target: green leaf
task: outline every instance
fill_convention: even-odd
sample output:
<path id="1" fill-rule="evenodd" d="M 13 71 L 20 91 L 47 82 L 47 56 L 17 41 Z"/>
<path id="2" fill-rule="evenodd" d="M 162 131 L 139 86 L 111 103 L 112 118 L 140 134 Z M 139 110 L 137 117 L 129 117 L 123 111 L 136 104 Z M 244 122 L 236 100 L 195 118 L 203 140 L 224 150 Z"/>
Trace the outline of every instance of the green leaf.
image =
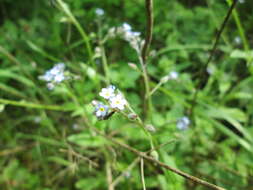
<path id="1" fill-rule="evenodd" d="M 0 113 L 4 111 L 5 107 L 5 105 L 4 104 L 0 104 Z"/>
<path id="2" fill-rule="evenodd" d="M 107 142 L 103 137 L 99 136 L 92 136 L 89 134 L 76 134 L 68 136 L 67 140 L 72 143 L 74 143 L 80 146 L 87 147 L 99 147 L 104 146 Z"/>

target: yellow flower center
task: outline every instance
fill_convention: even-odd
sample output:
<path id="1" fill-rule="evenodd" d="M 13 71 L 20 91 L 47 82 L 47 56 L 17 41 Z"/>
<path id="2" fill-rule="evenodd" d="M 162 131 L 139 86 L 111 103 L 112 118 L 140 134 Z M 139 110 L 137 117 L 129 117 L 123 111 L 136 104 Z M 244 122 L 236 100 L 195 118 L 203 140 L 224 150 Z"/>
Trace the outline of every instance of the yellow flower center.
<path id="1" fill-rule="evenodd" d="M 102 107 L 98 109 L 102 112 L 106 110 Z"/>

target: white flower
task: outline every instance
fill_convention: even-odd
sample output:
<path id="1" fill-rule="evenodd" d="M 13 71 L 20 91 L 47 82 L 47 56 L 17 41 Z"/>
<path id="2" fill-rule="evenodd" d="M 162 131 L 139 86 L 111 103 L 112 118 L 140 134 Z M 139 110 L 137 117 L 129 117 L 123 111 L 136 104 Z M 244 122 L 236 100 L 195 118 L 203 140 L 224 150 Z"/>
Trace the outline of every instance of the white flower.
<path id="1" fill-rule="evenodd" d="M 97 8 L 95 11 L 96 15 L 100 16 L 104 15 L 104 10 L 100 8 Z"/>
<path id="2" fill-rule="evenodd" d="M 99 95 L 108 100 L 113 97 L 115 96 L 114 90 L 115 92 L 115 87 L 112 85 L 110 85 L 110 86 L 106 88 L 102 88 L 101 93 L 100 91 Z"/>
<path id="3" fill-rule="evenodd" d="M 123 23 L 122 28 L 123 26 L 124 31 L 131 31 L 132 29 L 132 27 L 127 23 Z"/>
<path id="4" fill-rule="evenodd" d="M 54 81 L 57 83 L 59 83 L 65 80 L 65 78 L 64 73 L 60 73 L 56 75 L 55 74 Z"/>
<path id="5" fill-rule="evenodd" d="M 116 109 L 122 110 L 124 109 L 126 104 L 127 104 L 127 102 L 123 96 L 122 94 L 117 94 L 117 95 L 111 98 L 110 99 L 110 104 L 111 108 Z"/>
<path id="6" fill-rule="evenodd" d="M 190 119 L 186 116 L 184 116 L 178 120 L 177 123 L 177 128 L 180 130 L 184 130 L 188 129 L 188 127 L 190 124 Z"/>
<path id="7" fill-rule="evenodd" d="M 49 70 L 52 75 L 55 75 L 64 71 L 65 67 L 65 64 L 63 63 L 59 63 L 57 64 L 50 70 Z"/>

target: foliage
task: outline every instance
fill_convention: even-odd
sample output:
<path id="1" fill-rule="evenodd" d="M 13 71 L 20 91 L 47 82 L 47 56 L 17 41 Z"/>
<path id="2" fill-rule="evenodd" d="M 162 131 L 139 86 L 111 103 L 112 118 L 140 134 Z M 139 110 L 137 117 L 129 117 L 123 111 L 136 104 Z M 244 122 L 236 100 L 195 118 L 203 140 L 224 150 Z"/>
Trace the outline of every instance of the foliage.
<path id="1" fill-rule="evenodd" d="M 87 119 L 93 127 L 115 139 L 142 151 L 150 151 L 150 133 L 155 146 L 170 142 L 158 149 L 155 153 L 159 160 L 173 167 L 228 189 L 232 190 L 252 188 L 253 164 L 253 124 L 252 97 L 253 91 L 252 62 L 253 56 L 251 48 L 252 18 L 251 9 L 253 2 L 247 1 L 238 4 L 223 33 L 217 50 L 206 71 L 199 74 L 207 61 L 215 36 L 225 16 L 231 1 L 216 1 L 212 0 L 200 1 L 154 1 L 154 32 L 147 67 L 149 79 L 148 84 L 153 92 L 150 96 L 151 102 L 148 118 L 147 113 L 145 84 L 138 54 L 122 36 L 108 37 L 108 31 L 113 27 L 121 27 L 124 22 L 130 24 L 134 31 L 142 32 L 140 38 L 145 39 L 146 23 L 145 6 L 144 1 L 96 0 L 75 0 L 21 1 L 1 0 L 0 5 L 0 118 L 1 125 L 0 144 L 0 189 L 41 189 L 45 190 L 94 189 L 108 189 L 108 175 L 111 171 L 112 179 L 121 179 L 114 189 L 142 189 L 139 162 L 135 164 L 136 155 L 110 142 L 87 127 Z M 112 83 L 122 92 L 132 108 L 144 123 L 144 129 L 117 110 L 108 120 L 98 120 L 93 113 L 94 109 L 90 102 L 95 99 L 103 100 L 99 95 L 100 90 Z M 157 167 L 145 161 L 145 180 L 147 189 L 206 189 L 171 172 Z M 51 90 L 47 88 L 46 83 L 38 78 L 60 61 L 66 64 L 68 79 Z M 189 118 L 191 124 L 181 130 L 176 126 L 183 117 Z M 162 78 L 172 72 L 178 72 L 176 79 Z M 193 102 L 195 91 L 201 84 L 193 111 Z M 104 15 L 96 15 L 96 8 L 104 9 Z M 135 163 L 131 170 L 126 169 Z"/>

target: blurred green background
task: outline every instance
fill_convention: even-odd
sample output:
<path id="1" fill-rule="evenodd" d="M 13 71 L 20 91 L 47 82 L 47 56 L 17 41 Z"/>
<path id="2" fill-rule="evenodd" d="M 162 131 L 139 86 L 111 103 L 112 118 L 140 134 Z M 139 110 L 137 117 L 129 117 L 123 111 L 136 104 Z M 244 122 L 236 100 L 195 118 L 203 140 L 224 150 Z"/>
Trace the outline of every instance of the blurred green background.
<path id="1" fill-rule="evenodd" d="M 103 65 L 105 59 L 108 63 L 109 81 L 120 89 L 136 112 L 143 118 L 144 107 L 143 102 L 145 94 L 141 72 L 128 66 L 129 61 L 140 68 L 137 55 L 127 42 L 119 38 L 107 39 L 102 45 L 105 51 L 105 57 L 94 57 L 95 48 L 99 46 L 111 27 L 120 27 L 124 22 L 130 24 L 134 31 L 141 32 L 141 38 L 145 38 L 146 21 L 144 0 L 64 0 L 69 7 L 70 14 L 59 5 L 58 0 L 0 0 L 0 175 L 0 190 L 99 190 L 108 189 L 108 170 L 113 180 L 118 179 L 114 189 L 131 190 L 142 189 L 139 162 L 130 171 L 126 170 L 136 159 L 135 155 L 107 141 L 85 126 L 84 118 L 90 120 L 93 126 L 114 138 L 142 151 L 149 151 L 149 143 L 143 131 L 135 124 L 116 112 L 109 120 L 98 121 L 93 114 L 93 109 L 90 103 L 93 99 L 100 99 L 98 94 L 101 88 L 106 86 Z M 158 144 L 174 141 L 158 150 L 159 160 L 171 166 L 230 190 L 253 189 L 253 71 L 252 66 L 253 60 L 253 27 L 252 0 L 239 0 L 222 35 L 215 55 L 205 72 L 198 74 L 206 62 L 217 32 L 222 23 L 231 3 L 231 0 L 182 0 L 176 1 L 154 0 L 154 28 L 149 60 L 147 68 L 152 89 L 157 85 L 162 77 L 173 71 L 178 72 L 178 79 L 169 81 L 159 87 L 152 96 L 152 114 L 146 121 L 154 126 L 155 130 L 152 135 Z M 145 162 L 145 177 L 147 190 L 166 190 L 207 189 L 170 172 Z M 75 79 L 66 81 L 52 90 L 48 90 L 45 82 L 37 78 L 59 62 L 64 62 L 67 69 Z M 177 128 L 177 121 L 184 116 L 190 118 L 190 124 L 185 131 Z M 94 59 L 90 62 L 84 36 L 79 32 L 84 30 L 91 45 L 91 52 Z M 191 111 L 194 93 L 199 83 L 201 83 L 193 115 Z M 96 15 L 96 8 L 104 9 L 104 15 Z M 73 15 L 79 24 L 73 23 Z M 121 178 L 117 178 L 124 172 Z"/>

